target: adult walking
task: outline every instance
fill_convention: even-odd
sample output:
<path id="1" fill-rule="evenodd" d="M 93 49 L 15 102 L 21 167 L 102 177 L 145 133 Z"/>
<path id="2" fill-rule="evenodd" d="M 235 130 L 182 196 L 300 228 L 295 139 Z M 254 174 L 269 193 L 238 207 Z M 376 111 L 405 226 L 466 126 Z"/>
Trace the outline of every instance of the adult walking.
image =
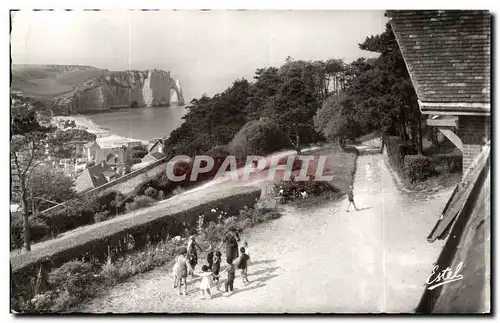
<path id="1" fill-rule="evenodd" d="M 176 260 L 177 267 L 176 272 L 175 274 L 178 280 L 177 283 L 178 283 L 179 291 L 179 295 L 182 295 L 181 287 L 184 282 L 184 295 L 187 295 L 187 279 L 188 273 L 190 269 L 190 266 L 186 258 L 187 250 L 183 247 L 179 249 L 179 254 Z"/>
<path id="2" fill-rule="evenodd" d="M 229 230 L 225 235 L 223 240 L 220 245 L 219 250 L 225 242 L 226 244 L 226 255 L 227 263 L 230 264 L 239 256 L 238 242 L 240 241 L 240 238 L 238 233 L 236 227 L 232 226 Z"/>
<path id="3" fill-rule="evenodd" d="M 203 250 L 201 248 L 197 243 L 194 235 L 191 235 L 188 241 L 187 250 L 187 257 L 190 267 L 190 273 L 193 278 L 194 274 L 194 271 L 198 261 L 197 248 L 201 251 Z"/>

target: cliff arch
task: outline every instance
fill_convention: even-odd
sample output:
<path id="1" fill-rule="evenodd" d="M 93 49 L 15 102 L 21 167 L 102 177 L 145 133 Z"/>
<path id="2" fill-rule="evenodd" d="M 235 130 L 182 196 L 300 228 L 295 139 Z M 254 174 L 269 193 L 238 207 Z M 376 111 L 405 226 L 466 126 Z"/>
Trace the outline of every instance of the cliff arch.
<path id="1" fill-rule="evenodd" d="M 176 81 L 177 80 L 171 79 L 172 81 L 171 83 L 172 85 L 169 90 L 169 94 L 171 90 L 174 90 L 176 92 L 178 100 L 177 105 L 182 106 L 180 105 L 185 105 L 185 103 L 183 95 L 182 90 L 178 85 Z M 169 95 L 169 104 L 170 102 L 171 97 Z"/>

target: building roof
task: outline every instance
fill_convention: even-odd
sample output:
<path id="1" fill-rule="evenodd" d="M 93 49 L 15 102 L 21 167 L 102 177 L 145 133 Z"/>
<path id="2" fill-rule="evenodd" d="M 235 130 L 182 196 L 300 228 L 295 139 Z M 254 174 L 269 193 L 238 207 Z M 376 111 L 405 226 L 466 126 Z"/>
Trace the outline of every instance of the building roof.
<path id="1" fill-rule="evenodd" d="M 451 10 L 419 10 L 415 11 L 407 10 L 396 10 L 386 12 L 391 19 L 391 24 L 408 69 L 419 100 L 420 107 L 423 113 L 447 112 L 451 114 L 454 112 L 472 114 L 489 114 L 490 108 L 490 77 L 491 17 L 489 11 Z"/>
<path id="2" fill-rule="evenodd" d="M 112 169 L 105 165 L 104 168 L 99 164 L 88 168 L 79 175 L 75 184 L 78 192 L 84 191 L 88 189 L 95 188 L 105 184 L 108 182 L 104 174 L 108 177 L 110 177 L 114 174 L 117 175 Z"/>
<path id="3" fill-rule="evenodd" d="M 157 152 L 153 152 L 155 153 L 149 153 L 146 155 L 141 159 L 141 163 L 150 163 L 155 162 L 164 158 L 165 158 L 165 155 L 161 153 Z"/>
<path id="4" fill-rule="evenodd" d="M 106 178 L 110 178 L 114 177 L 119 175 L 115 172 L 116 171 L 111 170 L 106 170 L 102 173 Z"/>
<path id="5" fill-rule="evenodd" d="M 165 158 L 165 155 L 162 153 L 158 152 L 154 152 L 149 155 L 152 155 L 155 159 L 159 160 Z"/>
<path id="6" fill-rule="evenodd" d="M 155 142 L 148 145 L 148 151 L 151 151 L 154 147 L 158 145 L 162 145 L 163 147 L 163 141 L 161 140 L 156 140 Z"/>
<path id="7" fill-rule="evenodd" d="M 93 142 L 89 142 L 85 144 L 84 145 L 85 148 L 89 148 L 93 146 L 94 145 L 95 145 L 99 146 L 96 141 L 91 141 Z"/>

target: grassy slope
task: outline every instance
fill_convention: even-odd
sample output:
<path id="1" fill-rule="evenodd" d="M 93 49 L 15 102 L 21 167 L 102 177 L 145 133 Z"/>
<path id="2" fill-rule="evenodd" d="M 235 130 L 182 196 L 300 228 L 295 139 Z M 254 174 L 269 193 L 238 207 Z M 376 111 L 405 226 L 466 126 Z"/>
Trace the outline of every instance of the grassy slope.
<path id="1" fill-rule="evenodd" d="M 83 70 L 61 71 L 58 69 L 47 66 L 13 66 L 12 71 L 12 81 L 11 88 L 15 91 L 21 91 L 26 95 L 41 100 L 50 100 L 55 97 L 72 91 L 78 86 L 84 83 L 90 79 L 106 75 L 110 71 L 102 70 Z"/>

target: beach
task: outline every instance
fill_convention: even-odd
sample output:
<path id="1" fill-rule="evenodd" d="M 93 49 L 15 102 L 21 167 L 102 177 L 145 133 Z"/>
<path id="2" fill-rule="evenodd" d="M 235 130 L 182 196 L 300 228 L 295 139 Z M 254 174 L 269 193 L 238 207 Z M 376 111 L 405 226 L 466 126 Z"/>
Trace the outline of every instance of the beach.
<path id="1" fill-rule="evenodd" d="M 77 129 L 81 129 L 85 130 L 90 133 L 95 134 L 99 143 L 110 142 L 115 142 L 119 141 L 124 142 L 130 141 L 131 142 L 141 141 L 143 144 L 147 144 L 147 141 L 117 135 L 106 129 L 100 127 L 86 116 L 82 115 L 75 115 L 73 116 L 54 116 L 52 119 L 54 124 L 61 128 L 59 124 L 62 120 L 69 121 L 74 121 L 76 125 Z"/>

